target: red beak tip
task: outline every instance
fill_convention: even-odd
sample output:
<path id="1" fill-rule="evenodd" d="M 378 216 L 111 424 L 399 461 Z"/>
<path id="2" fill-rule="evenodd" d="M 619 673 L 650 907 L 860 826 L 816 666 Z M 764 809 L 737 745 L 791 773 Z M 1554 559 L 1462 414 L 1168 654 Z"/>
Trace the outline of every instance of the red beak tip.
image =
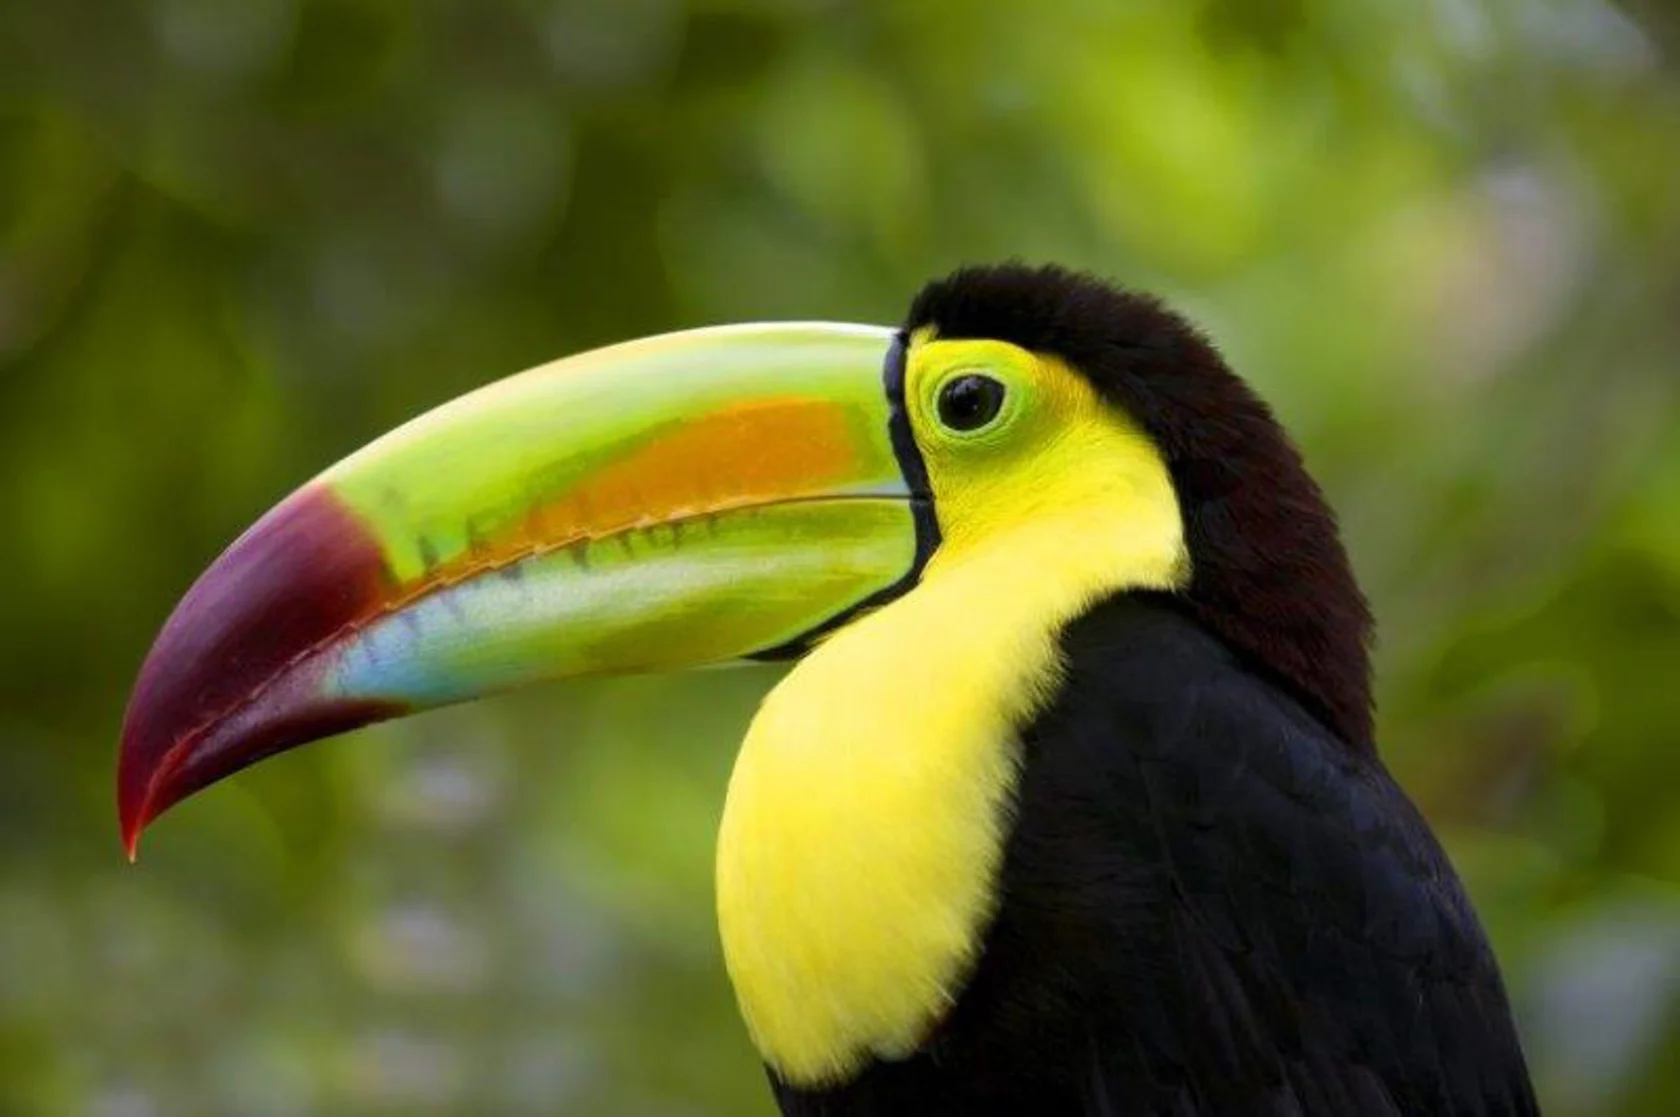
<path id="1" fill-rule="evenodd" d="M 313 654 L 351 624 L 380 610 L 388 589 L 383 554 L 369 529 L 327 489 L 311 484 L 284 501 L 237 540 L 198 579 L 176 607 L 145 658 L 124 716 L 117 768 L 118 836 L 132 861 L 143 829 L 179 800 L 260 759 L 297 744 L 393 714 L 391 704 L 324 701 L 316 691 Z"/>
<path id="2" fill-rule="evenodd" d="M 154 816 L 155 773 L 141 770 L 135 759 L 132 736 L 125 734 L 120 754 L 116 792 L 117 817 L 120 842 L 130 863 L 137 859 L 138 844 L 144 830 Z"/>
<path id="3" fill-rule="evenodd" d="M 129 862 L 137 862 L 139 842 L 149 819 L 144 809 L 134 811 L 126 802 L 119 807 L 121 844 Z"/>

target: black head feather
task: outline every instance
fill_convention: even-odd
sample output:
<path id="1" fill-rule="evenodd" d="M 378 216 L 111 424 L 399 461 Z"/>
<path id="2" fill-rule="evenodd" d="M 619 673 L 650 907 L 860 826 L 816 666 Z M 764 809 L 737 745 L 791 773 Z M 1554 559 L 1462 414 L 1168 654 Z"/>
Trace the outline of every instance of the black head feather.
<path id="1" fill-rule="evenodd" d="M 1334 514 L 1271 410 L 1228 367 L 1205 336 L 1157 300 L 1063 268 L 1008 265 L 965 268 L 926 286 L 911 304 L 906 331 L 933 325 L 941 338 L 989 338 L 1059 357 L 1093 382 L 1100 394 L 1143 426 L 1167 460 L 1184 518 L 1194 575 L 1180 602 L 1252 667 L 1281 684 L 1351 745 L 1370 749 L 1373 737 L 1369 655 L 1371 615 L 1341 542 Z"/>

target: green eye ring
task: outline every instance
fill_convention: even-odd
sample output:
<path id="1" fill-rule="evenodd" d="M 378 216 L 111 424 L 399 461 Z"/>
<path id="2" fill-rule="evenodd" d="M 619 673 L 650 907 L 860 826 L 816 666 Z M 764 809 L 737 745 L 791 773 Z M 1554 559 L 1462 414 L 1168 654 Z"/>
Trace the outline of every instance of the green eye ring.
<path id="1" fill-rule="evenodd" d="M 938 389 L 934 410 L 941 427 L 948 432 L 960 435 L 973 435 L 993 427 L 1004 414 L 1011 394 L 1004 382 L 984 373 L 971 371 L 960 373 L 946 380 Z"/>

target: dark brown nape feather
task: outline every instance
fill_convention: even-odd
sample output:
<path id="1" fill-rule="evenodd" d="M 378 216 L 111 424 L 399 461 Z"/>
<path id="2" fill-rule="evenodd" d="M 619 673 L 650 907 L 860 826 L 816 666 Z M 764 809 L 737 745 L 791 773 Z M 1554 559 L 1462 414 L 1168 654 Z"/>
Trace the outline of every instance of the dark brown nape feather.
<path id="1" fill-rule="evenodd" d="M 1059 357 L 1092 381 L 1102 395 L 1144 427 L 1167 459 L 1184 517 L 1194 575 L 1183 600 L 1193 615 L 1250 665 L 1280 683 L 1350 745 L 1369 750 L 1374 742 L 1369 657 L 1371 616 L 1340 539 L 1334 513 L 1268 406 L 1228 368 L 1211 343 L 1190 324 L 1155 299 L 1058 266 L 1008 265 L 964 268 L 925 287 L 913 302 L 906 324 L 908 332 L 932 324 L 942 338 L 990 338 Z"/>

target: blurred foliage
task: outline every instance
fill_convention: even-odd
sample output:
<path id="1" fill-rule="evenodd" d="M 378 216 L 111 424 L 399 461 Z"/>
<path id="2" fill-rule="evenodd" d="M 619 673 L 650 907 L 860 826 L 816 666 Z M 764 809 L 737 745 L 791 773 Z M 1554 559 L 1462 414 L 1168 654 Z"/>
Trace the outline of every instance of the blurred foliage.
<path id="1" fill-rule="evenodd" d="M 1080 264 L 1163 293 L 1204 322 L 1285 416 L 1335 497 L 1382 622 L 1382 736 L 1392 764 L 1448 840 L 1503 956 L 1551 1114 L 1665 1115 L 1680 1104 L 1680 454 L 1680 14 L 1659 0 L 1067 0 L 1055 3 L 683 0 L 7 0 L 0 8 L 0 495 L 11 529 L 0 563 L 10 593 L 0 655 L 0 1114 L 159 1115 L 768 1113 L 761 1077 L 734 1014 L 710 918 L 710 847 L 734 744 L 771 672 L 556 688 L 434 715 L 279 759 L 172 814 L 131 869 L 115 846 L 110 760 L 128 682 L 168 608 L 222 544 L 289 488 L 376 432 L 488 378 L 598 343 L 690 324 L 783 316 L 895 321 L 920 281 L 959 262 L 1015 256 Z"/>

